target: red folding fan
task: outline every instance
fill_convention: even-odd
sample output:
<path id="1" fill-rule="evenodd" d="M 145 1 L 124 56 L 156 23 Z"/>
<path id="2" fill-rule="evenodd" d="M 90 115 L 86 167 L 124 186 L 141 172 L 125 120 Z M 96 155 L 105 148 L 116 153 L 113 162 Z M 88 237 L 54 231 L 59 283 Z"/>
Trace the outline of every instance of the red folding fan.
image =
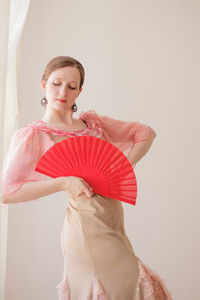
<path id="1" fill-rule="evenodd" d="M 64 176 L 75 176 L 83 178 L 93 189 L 94 193 L 97 193 L 107 197 L 113 198 L 135 205 L 137 194 L 137 181 L 132 167 L 126 156 L 116 147 L 112 144 L 100 138 L 89 136 L 74 136 L 57 143 L 48 149 L 39 160 L 35 169 L 36 171 L 54 178 Z"/>

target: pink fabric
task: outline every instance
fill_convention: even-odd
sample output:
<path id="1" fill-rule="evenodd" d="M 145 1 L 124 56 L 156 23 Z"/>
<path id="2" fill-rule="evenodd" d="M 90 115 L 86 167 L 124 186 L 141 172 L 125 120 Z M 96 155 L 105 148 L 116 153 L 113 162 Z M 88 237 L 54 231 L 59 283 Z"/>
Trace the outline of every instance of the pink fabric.
<path id="1" fill-rule="evenodd" d="M 36 162 L 39 158 L 41 153 L 40 149 L 38 145 L 39 140 L 37 132 L 31 127 L 22 127 L 15 132 L 12 137 L 9 149 L 5 158 L 3 165 L 1 178 L 2 182 L 1 181 L 2 187 L 1 185 L 2 194 L 6 194 L 14 192 L 20 188 L 22 184 L 28 181 L 31 181 L 43 179 L 43 176 L 38 173 L 35 174 L 32 172 L 36 164 Z"/>
<path id="2" fill-rule="evenodd" d="M 92 300 L 108 300 L 103 289 L 98 280 L 95 276 L 94 278 L 93 283 L 93 296 Z"/>
<path id="3" fill-rule="evenodd" d="M 8 152 L 3 163 L 1 178 L 1 191 L 2 195 L 10 194 L 18 190 L 26 182 L 51 179 L 50 177 L 35 171 L 34 170 L 40 157 L 52 146 L 55 144 L 48 134 L 49 133 L 56 135 L 69 137 L 79 135 L 87 135 L 99 137 L 103 136 L 108 141 L 123 151 L 134 145 L 136 143 L 148 139 L 151 128 L 147 125 L 136 122 L 116 120 L 107 116 L 103 116 L 96 113 L 95 110 L 90 110 L 85 112 L 81 112 L 78 118 L 86 121 L 88 127 L 86 129 L 77 131 L 70 131 L 60 130 L 55 127 L 50 126 L 41 120 L 37 120 L 16 130 L 12 136 Z M 7 204 L 2 204 L 3 206 Z"/>
<path id="4" fill-rule="evenodd" d="M 127 149 L 132 145 L 141 141 L 147 140 L 150 134 L 151 128 L 150 126 L 138 122 L 130 121 L 126 121 L 114 119 L 105 115 L 98 115 L 94 110 L 90 110 L 90 111 L 83 113 L 83 118 L 88 117 L 99 121 L 103 130 L 103 135 L 107 141 L 113 144 L 117 147 L 122 151 L 126 150 Z"/>
<path id="5" fill-rule="evenodd" d="M 173 300 L 172 295 L 166 286 L 166 282 L 165 281 L 161 276 L 151 269 L 138 258 L 139 268 L 139 284 L 143 287 L 144 295 L 144 299 L 147 300 L 152 300 L 156 299 L 165 300 L 163 299 L 169 300 Z"/>
<path id="6" fill-rule="evenodd" d="M 163 300 L 173 300 L 171 293 L 166 286 L 166 283 L 164 279 L 154 271 L 149 268 L 148 266 L 143 263 L 138 256 L 139 275 L 138 279 L 137 295 L 135 295 L 136 299 L 141 300 L 158 300 L 156 299 Z M 70 300 L 70 291 L 68 283 L 68 277 L 66 274 L 64 278 L 56 287 L 57 291 L 58 300 Z M 93 282 L 93 293 L 92 300 L 108 300 L 103 288 L 99 282 L 97 277 L 94 277 Z M 143 296 L 141 299 L 140 295 L 142 289 Z"/>
<path id="7" fill-rule="evenodd" d="M 57 292 L 57 298 L 59 300 L 70 300 L 70 294 L 68 282 L 68 276 L 66 275 L 64 279 L 56 286 Z M 94 277 L 93 282 L 93 293 L 92 300 L 108 300 L 103 289 L 98 280 L 96 277 Z"/>

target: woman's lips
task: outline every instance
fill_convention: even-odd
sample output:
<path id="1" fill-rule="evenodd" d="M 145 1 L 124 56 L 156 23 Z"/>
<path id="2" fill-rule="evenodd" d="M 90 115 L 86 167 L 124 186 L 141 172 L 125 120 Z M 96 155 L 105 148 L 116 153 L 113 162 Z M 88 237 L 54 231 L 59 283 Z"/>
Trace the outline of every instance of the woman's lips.
<path id="1" fill-rule="evenodd" d="M 67 100 L 59 99 L 57 99 L 58 101 L 62 103 L 67 102 Z"/>

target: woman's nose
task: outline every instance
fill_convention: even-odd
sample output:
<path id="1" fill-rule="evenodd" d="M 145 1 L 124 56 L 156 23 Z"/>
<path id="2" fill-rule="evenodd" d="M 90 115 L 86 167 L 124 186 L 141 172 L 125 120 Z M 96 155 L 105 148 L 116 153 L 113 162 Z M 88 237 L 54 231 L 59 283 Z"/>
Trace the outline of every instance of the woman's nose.
<path id="1" fill-rule="evenodd" d="M 68 87 L 66 86 L 61 86 L 60 91 L 60 93 L 64 96 L 66 96 L 68 93 Z"/>

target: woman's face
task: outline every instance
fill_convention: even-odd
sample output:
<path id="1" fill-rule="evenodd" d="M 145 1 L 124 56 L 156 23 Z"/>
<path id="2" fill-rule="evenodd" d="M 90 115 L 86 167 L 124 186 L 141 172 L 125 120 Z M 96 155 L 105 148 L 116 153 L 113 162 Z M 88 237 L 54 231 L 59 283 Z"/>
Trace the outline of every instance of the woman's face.
<path id="1" fill-rule="evenodd" d="M 75 67 L 69 66 L 61 68 L 60 68 L 53 71 L 50 75 L 47 81 L 47 82 L 42 80 L 41 82 L 41 86 L 44 93 L 48 102 L 48 107 L 50 106 L 51 107 L 58 110 L 71 110 L 71 108 L 76 99 L 79 95 L 82 89 L 83 88 L 79 89 L 80 81 L 80 74 L 79 70 Z M 65 100 L 64 102 L 59 101 L 58 99 Z"/>

